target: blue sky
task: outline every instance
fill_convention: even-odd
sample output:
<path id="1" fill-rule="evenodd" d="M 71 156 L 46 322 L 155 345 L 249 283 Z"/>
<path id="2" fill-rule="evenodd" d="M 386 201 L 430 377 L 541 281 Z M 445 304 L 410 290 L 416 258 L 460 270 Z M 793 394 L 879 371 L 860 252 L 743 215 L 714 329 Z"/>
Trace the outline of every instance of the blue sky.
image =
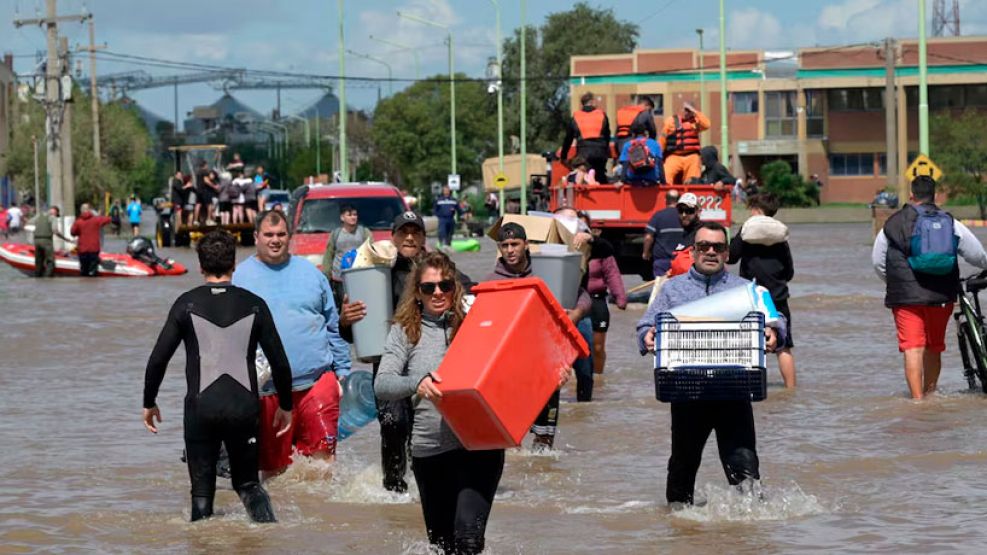
<path id="1" fill-rule="evenodd" d="M 59 0 L 59 13 L 79 13 L 84 7 L 95 15 L 98 43 L 107 42 L 109 51 L 178 61 L 257 69 L 326 74 L 338 73 L 336 0 Z M 413 53 L 372 41 L 371 35 L 419 48 L 422 76 L 448 71 L 443 31 L 397 17 L 397 9 L 450 25 L 456 42 L 455 69 L 477 77 L 483 76 L 488 58 L 495 55 L 495 10 L 487 0 L 345 0 L 346 48 L 389 60 L 395 77 L 415 77 Z M 831 45 L 879 40 L 886 36 L 913 37 L 917 35 L 917 0 L 726 0 L 728 48 L 792 49 L 800 46 Z M 608 2 L 590 1 L 590 5 L 612 7 L 619 18 L 640 23 L 639 48 L 683 48 L 697 45 L 696 28 L 704 28 L 707 46 L 718 41 L 718 0 L 627 0 Z M 44 8 L 44 0 L 0 0 L 0 21 L 9 26 L 0 36 L 0 50 L 16 53 L 15 71 L 30 74 L 34 64 L 34 52 L 45 47 L 44 32 L 38 27 L 13 28 L 15 14 L 27 19 Z M 987 34 L 987 0 L 960 0 L 963 35 Z M 211 103 L 222 93 L 204 84 L 179 88 L 179 117 L 198 105 Z M 168 87 L 132 94 L 145 107 L 170 120 L 173 113 L 172 88 Z M 559 0 L 528 0 L 528 24 L 538 24 L 550 13 L 568 9 L 574 2 Z M 371 110 L 377 98 L 377 85 L 352 83 L 347 89 L 347 101 L 353 107 Z M 261 112 L 269 113 L 275 102 L 275 91 L 235 91 L 235 96 Z M 314 90 L 282 91 L 282 110 L 288 114 L 307 105 L 321 94 Z M 386 69 L 378 63 L 350 56 L 346 60 L 347 75 L 385 77 Z M 164 76 L 184 71 L 99 60 L 98 74 L 141 69 Z M 500 0 L 504 36 L 520 24 L 520 0 Z M 85 26 L 69 22 L 61 29 L 72 45 L 89 41 Z M 932 0 L 927 0 L 930 25 Z M 83 73 L 88 75 L 88 62 L 83 64 Z M 405 85 L 394 83 L 395 91 Z"/>

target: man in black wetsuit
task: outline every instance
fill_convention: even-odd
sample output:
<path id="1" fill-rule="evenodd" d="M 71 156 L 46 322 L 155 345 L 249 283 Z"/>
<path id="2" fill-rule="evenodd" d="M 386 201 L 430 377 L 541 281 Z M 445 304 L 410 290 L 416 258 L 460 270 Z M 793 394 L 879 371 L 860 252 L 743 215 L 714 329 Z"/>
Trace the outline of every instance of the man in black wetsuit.
<path id="1" fill-rule="evenodd" d="M 258 440 L 261 425 L 275 426 L 279 437 L 291 427 L 292 403 L 290 366 L 268 306 L 260 297 L 230 283 L 235 263 L 235 239 L 225 232 L 215 231 L 206 235 L 197 246 L 199 261 L 206 283 L 183 294 L 174 303 L 147 364 L 143 405 L 143 422 L 150 432 L 158 433 L 154 421 L 162 421 L 156 398 L 168 364 L 179 344 L 184 342 L 186 350 L 186 374 L 188 389 L 185 399 L 184 432 L 192 495 L 191 521 L 212 516 L 216 481 L 216 465 L 221 443 L 225 443 L 229 455 L 233 486 L 243 502 L 251 519 L 256 522 L 274 522 L 275 518 L 268 495 L 261 486 L 258 475 Z M 267 357 L 280 404 L 272 423 L 261 423 L 255 357 L 258 343 Z"/>

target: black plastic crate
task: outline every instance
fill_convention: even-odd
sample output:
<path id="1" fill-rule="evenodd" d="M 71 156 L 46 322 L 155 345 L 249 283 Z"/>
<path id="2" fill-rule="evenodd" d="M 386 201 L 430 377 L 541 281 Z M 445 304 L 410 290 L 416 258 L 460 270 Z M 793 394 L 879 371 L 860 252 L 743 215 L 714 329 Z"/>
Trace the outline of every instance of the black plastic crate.
<path id="1" fill-rule="evenodd" d="M 680 366 L 672 370 L 660 368 L 655 369 L 655 380 L 656 398 L 662 402 L 703 401 L 763 401 L 767 395 L 767 382 L 765 367 L 721 366 Z"/>

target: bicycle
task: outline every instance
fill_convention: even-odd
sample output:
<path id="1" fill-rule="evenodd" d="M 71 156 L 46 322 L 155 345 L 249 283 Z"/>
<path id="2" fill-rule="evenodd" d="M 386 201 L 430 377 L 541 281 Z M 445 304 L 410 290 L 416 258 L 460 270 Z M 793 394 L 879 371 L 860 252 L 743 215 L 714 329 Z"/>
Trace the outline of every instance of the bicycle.
<path id="1" fill-rule="evenodd" d="M 962 278 L 963 291 L 959 296 L 957 311 L 953 316 L 956 323 L 958 343 L 964 369 L 964 374 L 970 389 L 976 389 L 978 378 L 983 392 L 987 394 L 987 335 L 985 335 L 985 320 L 981 311 L 979 292 L 987 288 L 987 271 Z"/>

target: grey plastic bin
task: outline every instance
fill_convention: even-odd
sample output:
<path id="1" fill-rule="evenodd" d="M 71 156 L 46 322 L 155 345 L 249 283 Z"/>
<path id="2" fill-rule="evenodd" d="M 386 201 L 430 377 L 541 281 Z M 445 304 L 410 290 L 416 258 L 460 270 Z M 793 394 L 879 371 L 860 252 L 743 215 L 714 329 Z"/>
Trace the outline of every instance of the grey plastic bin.
<path id="1" fill-rule="evenodd" d="M 393 312 L 391 270 L 389 266 L 371 266 L 369 267 L 348 269 L 341 272 L 345 292 L 350 302 L 363 301 L 366 305 L 367 316 L 352 325 L 355 351 L 357 359 L 382 355 Z"/>
<path id="2" fill-rule="evenodd" d="M 582 254 L 574 252 L 538 252 L 531 254 L 531 264 L 532 274 L 540 278 L 544 281 L 564 309 L 571 309 L 576 306 L 582 274 L 581 269 Z"/>

